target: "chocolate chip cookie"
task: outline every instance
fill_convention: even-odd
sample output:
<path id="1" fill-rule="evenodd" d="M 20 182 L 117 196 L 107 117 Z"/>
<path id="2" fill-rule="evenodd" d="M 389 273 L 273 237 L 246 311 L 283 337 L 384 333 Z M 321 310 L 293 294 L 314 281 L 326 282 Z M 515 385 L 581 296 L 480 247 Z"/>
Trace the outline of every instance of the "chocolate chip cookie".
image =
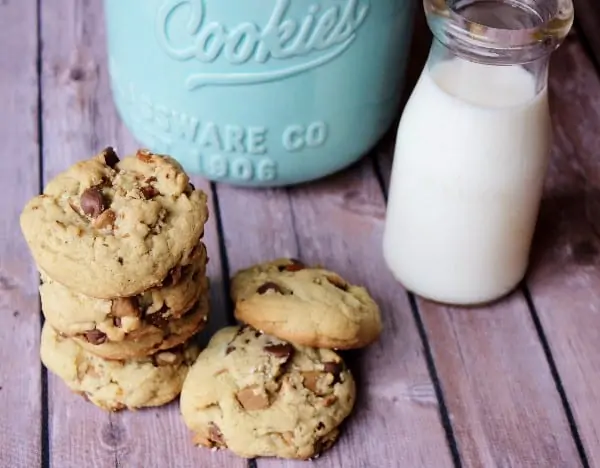
<path id="1" fill-rule="evenodd" d="M 288 259 L 279 259 L 274 261 L 254 266 L 238 272 L 232 280 L 231 294 L 235 304 L 235 315 L 239 320 L 267 333 L 274 335 L 282 339 L 306 346 L 323 348 L 344 349 L 364 347 L 377 339 L 381 331 L 380 309 L 365 288 L 350 284 L 336 273 L 325 269 L 307 266 L 298 260 Z"/>
<path id="2" fill-rule="evenodd" d="M 64 381 L 70 389 L 80 394 L 96 405 L 106 410 L 113 411 L 163 405 L 177 397 L 189 368 L 199 354 L 199 348 L 193 343 L 172 350 L 161 352 L 151 357 L 133 361 L 106 361 L 82 349 L 70 339 L 59 335 L 49 324 L 43 326 L 40 354 L 44 365 Z"/>
<path id="3" fill-rule="evenodd" d="M 316 456 L 331 446 L 338 437 L 340 425 L 352 410 L 355 400 L 355 382 L 340 357 L 334 351 L 296 346 L 246 326 L 224 328 L 214 336 L 191 369 L 184 383 L 181 396 L 181 410 L 185 423 L 195 434 L 195 442 L 208 447 L 226 447 L 242 457 L 273 456 L 288 458 L 306 459 Z"/>
<path id="4" fill-rule="evenodd" d="M 86 330 L 72 336 L 73 340 L 84 349 L 102 358 L 115 360 L 134 359 L 142 357 L 177 346 L 187 341 L 194 335 L 203 329 L 207 322 L 209 310 L 209 300 L 207 294 L 203 294 L 196 305 L 189 311 L 179 318 L 168 317 L 159 312 L 144 316 L 141 320 L 143 324 L 133 330 L 127 331 L 125 339 L 114 341 L 110 340 L 109 336 L 100 329 L 96 328 Z M 121 317 L 120 322 L 122 328 L 126 323 L 129 327 L 129 321 L 125 321 Z"/>
<path id="5" fill-rule="evenodd" d="M 208 290 L 208 282 L 205 275 L 207 256 L 205 246 L 200 243 L 189 265 L 173 270 L 172 275 L 168 277 L 163 286 L 145 291 L 138 295 L 126 298 L 115 298 L 111 300 L 92 298 L 72 291 L 43 274 L 40 292 L 43 313 L 52 326 L 62 334 L 69 336 L 79 335 L 95 329 L 105 334 L 108 340 L 114 342 L 130 339 L 129 334 L 142 328 L 152 326 L 154 313 L 165 319 L 177 319 L 189 310 Z M 149 316 L 149 321 L 144 320 Z"/>
<path id="6" fill-rule="evenodd" d="M 174 268 L 188 264 L 190 256 L 201 239 L 208 214 L 205 193 L 194 188 L 180 165 L 168 156 L 161 156 L 142 150 L 135 155 L 120 160 L 110 147 L 97 156 L 78 163 L 56 177 L 46 187 L 43 194 L 31 200 L 23 210 L 20 221 L 23 233 L 38 266 L 52 279 L 79 293 L 102 299 L 135 295 L 161 284 Z"/>

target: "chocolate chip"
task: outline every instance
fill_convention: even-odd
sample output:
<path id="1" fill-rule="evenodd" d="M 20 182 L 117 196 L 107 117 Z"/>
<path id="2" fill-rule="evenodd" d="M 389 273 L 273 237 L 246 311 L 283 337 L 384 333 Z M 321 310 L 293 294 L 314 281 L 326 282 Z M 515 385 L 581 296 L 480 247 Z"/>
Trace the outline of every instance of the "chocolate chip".
<path id="1" fill-rule="evenodd" d="M 275 283 L 271 282 L 267 282 L 263 284 L 257 289 L 257 293 L 262 295 L 263 294 L 270 290 L 274 291 L 281 294 L 283 293 L 282 289 Z"/>
<path id="2" fill-rule="evenodd" d="M 318 371 L 306 371 L 302 372 L 303 380 L 303 386 L 310 390 L 314 393 L 318 393 L 318 384 L 319 380 L 324 374 Z"/>
<path id="3" fill-rule="evenodd" d="M 339 277 L 335 276 L 327 276 L 326 278 L 331 284 L 340 289 L 344 291 L 348 291 L 348 284 Z"/>
<path id="4" fill-rule="evenodd" d="M 217 446 L 222 447 L 226 447 L 225 441 L 223 435 L 218 427 L 215 423 L 211 422 L 209 424 L 209 440 Z"/>
<path id="5" fill-rule="evenodd" d="M 164 329 L 168 328 L 169 320 L 163 315 L 163 311 L 162 310 L 145 316 L 145 321 L 151 325 L 164 330 Z"/>
<path id="6" fill-rule="evenodd" d="M 268 345 L 264 347 L 265 351 L 279 358 L 285 358 L 287 361 L 290 357 L 294 351 L 294 349 L 292 345 L 288 343 L 283 344 Z"/>
<path id="7" fill-rule="evenodd" d="M 106 147 L 102 152 L 104 159 L 106 165 L 114 169 L 120 160 L 115 151 L 113 147 Z"/>
<path id="8" fill-rule="evenodd" d="M 316 428 L 317 431 L 319 431 L 325 428 L 325 424 L 323 422 L 319 422 Z"/>
<path id="9" fill-rule="evenodd" d="M 155 188 L 151 186 L 147 185 L 149 186 L 145 186 L 140 189 L 142 196 L 147 200 L 149 200 L 153 198 L 158 195 L 159 195 L 159 191 Z"/>
<path id="10" fill-rule="evenodd" d="M 329 373 L 331 373 L 334 377 L 334 378 L 333 385 L 341 380 L 339 380 L 341 372 L 345 369 L 343 363 L 339 362 L 327 362 L 323 364 L 324 368 L 324 372 Z"/>
<path id="11" fill-rule="evenodd" d="M 291 258 L 288 260 L 292 263 L 286 265 L 282 265 L 278 267 L 279 271 L 286 271 L 293 272 L 302 270 L 306 268 L 305 264 L 302 262 L 296 259 Z"/>
<path id="12" fill-rule="evenodd" d="M 121 257 L 117 257 L 117 260 L 120 265 L 123 265 L 124 263 L 124 259 Z"/>
<path id="13" fill-rule="evenodd" d="M 227 346 L 226 350 L 225 351 L 225 355 L 227 355 L 234 351 L 236 348 L 233 346 Z"/>
<path id="14" fill-rule="evenodd" d="M 84 333 L 85 338 L 89 343 L 94 345 L 98 345 L 102 344 L 106 342 L 107 338 L 106 334 L 99 330 L 95 329 L 91 330 Z"/>
<path id="15" fill-rule="evenodd" d="M 264 390 L 257 385 L 251 385 L 253 386 L 246 387 L 237 392 L 236 397 L 241 406 L 248 411 L 262 410 L 268 408 L 270 404 L 268 396 Z"/>
<path id="16" fill-rule="evenodd" d="M 111 315 L 114 317 L 138 317 L 140 314 L 140 310 L 137 298 L 135 297 L 129 297 L 127 298 L 119 298 L 113 299 L 111 307 Z"/>
<path id="17" fill-rule="evenodd" d="M 97 188 L 93 187 L 85 190 L 82 194 L 80 200 L 80 205 L 83 212 L 88 216 L 93 218 L 97 218 L 105 209 L 104 199 L 102 193 Z"/>

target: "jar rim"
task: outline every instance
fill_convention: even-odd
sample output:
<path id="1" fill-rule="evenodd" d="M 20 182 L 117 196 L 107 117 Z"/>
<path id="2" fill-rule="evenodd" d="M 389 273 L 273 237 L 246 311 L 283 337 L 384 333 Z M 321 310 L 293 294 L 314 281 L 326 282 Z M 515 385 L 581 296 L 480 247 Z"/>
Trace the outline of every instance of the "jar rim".
<path id="1" fill-rule="evenodd" d="M 531 61 L 551 53 L 562 43 L 572 26 L 574 18 L 574 9 L 572 0 L 554 0 L 555 8 L 551 11 L 539 16 L 536 24 L 518 28 L 514 28 L 483 24 L 470 18 L 455 7 L 458 2 L 454 0 L 422 0 L 429 25 L 435 38 L 451 48 L 474 54 L 483 58 L 502 60 L 509 57 L 513 60 L 517 57 L 522 62 Z M 517 8 L 522 7 L 524 12 L 527 8 L 534 12 L 534 6 L 549 5 L 549 0 L 495 0 L 498 4 Z M 477 5 L 477 0 L 473 0 L 462 6 Z M 493 3 L 488 0 L 487 4 Z"/>

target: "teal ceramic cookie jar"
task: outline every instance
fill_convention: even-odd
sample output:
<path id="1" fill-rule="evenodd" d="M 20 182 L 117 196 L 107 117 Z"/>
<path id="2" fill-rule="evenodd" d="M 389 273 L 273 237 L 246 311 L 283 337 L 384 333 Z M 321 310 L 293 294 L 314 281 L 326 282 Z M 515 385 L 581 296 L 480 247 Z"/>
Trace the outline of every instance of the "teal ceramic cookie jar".
<path id="1" fill-rule="evenodd" d="M 154 151 L 174 155 L 189 172 L 199 173 L 213 180 L 247 186 L 272 186 L 293 184 L 322 177 L 349 165 L 374 146 L 396 116 L 410 39 L 414 4 L 413 0 L 105 0 L 110 74 L 114 98 L 121 117 L 140 143 Z"/>

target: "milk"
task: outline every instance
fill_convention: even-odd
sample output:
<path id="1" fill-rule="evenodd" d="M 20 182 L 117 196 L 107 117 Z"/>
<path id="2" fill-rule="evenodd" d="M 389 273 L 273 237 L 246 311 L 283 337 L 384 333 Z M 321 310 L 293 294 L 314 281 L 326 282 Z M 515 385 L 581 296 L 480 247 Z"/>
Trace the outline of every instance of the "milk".
<path id="1" fill-rule="evenodd" d="M 390 269 L 406 288 L 422 296 L 445 303 L 468 304 L 487 302 L 502 296 L 515 287 L 525 274 L 541 196 L 550 143 L 550 122 L 546 89 L 536 91 L 535 78 L 521 66 L 495 66 L 472 63 L 455 57 L 424 70 L 404 112 L 398 130 L 384 237 L 384 254 Z"/>

